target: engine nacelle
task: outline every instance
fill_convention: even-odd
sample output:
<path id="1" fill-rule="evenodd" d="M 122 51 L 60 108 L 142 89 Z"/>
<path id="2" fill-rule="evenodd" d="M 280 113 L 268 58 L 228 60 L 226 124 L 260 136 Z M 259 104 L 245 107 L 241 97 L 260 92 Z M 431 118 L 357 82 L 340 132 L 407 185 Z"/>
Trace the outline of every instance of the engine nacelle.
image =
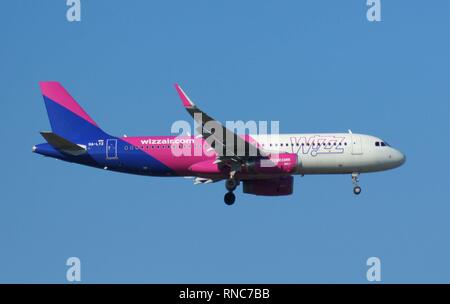
<path id="1" fill-rule="evenodd" d="M 259 159 L 252 161 L 247 162 L 244 167 L 246 173 L 261 173 L 274 174 L 278 173 L 283 174 L 292 174 L 299 173 L 301 165 L 301 162 L 297 154 L 291 153 L 283 153 L 279 154 L 273 154 L 267 159 Z"/>
<path id="2" fill-rule="evenodd" d="M 250 180 L 243 180 L 243 192 L 249 194 L 259 195 L 264 196 L 276 196 L 289 195 L 293 193 L 293 176 L 285 176 L 280 178 L 272 179 Z"/>

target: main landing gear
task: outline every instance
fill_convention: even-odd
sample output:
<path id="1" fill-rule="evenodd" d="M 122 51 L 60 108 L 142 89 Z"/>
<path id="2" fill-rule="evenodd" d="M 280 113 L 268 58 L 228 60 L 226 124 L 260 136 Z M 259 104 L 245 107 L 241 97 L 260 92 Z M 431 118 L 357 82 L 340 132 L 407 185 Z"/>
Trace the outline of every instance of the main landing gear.
<path id="1" fill-rule="evenodd" d="M 235 200 L 235 195 L 232 191 L 225 193 L 224 200 L 225 204 L 230 205 L 234 204 Z"/>
<path id="2" fill-rule="evenodd" d="M 354 186 L 353 191 L 355 195 L 359 195 L 361 192 L 361 187 L 359 185 L 359 173 L 352 173 L 351 178 L 352 176 L 352 182 Z"/>
<path id="3" fill-rule="evenodd" d="M 225 195 L 224 197 L 224 201 L 227 205 L 231 205 L 234 204 L 235 200 L 235 195 L 233 192 L 237 187 L 239 185 L 239 181 L 234 178 L 230 178 L 226 180 L 225 185 L 225 186 L 228 191 Z"/>

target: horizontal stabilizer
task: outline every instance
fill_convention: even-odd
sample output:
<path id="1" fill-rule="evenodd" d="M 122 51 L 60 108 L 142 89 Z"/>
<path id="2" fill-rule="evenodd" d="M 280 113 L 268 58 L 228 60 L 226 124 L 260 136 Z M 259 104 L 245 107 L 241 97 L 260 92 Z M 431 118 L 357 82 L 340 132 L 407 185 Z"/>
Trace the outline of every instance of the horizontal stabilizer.
<path id="1" fill-rule="evenodd" d="M 41 134 L 48 143 L 55 148 L 61 152 L 75 156 L 81 155 L 87 152 L 86 147 L 86 146 L 73 143 L 66 139 L 52 132 L 40 132 Z"/>

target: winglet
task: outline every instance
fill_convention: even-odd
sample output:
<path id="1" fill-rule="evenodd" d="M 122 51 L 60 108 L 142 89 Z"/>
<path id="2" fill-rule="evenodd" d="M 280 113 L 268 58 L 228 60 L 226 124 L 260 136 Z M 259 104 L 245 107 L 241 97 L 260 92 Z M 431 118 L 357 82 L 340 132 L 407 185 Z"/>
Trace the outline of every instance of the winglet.
<path id="1" fill-rule="evenodd" d="M 195 105 L 186 94 L 178 84 L 175 84 L 175 87 L 181 99 L 184 106 L 185 107 L 191 107 L 195 106 Z"/>

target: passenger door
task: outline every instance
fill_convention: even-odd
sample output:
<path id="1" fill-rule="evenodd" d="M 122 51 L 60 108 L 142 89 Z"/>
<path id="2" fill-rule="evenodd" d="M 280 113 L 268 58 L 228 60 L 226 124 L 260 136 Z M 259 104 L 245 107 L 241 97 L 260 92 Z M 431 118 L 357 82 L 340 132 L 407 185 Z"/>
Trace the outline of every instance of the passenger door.
<path id="1" fill-rule="evenodd" d="M 358 155 L 363 154 L 361 138 L 361 136 L 353 134 L 352 133 L 351 138 L 352 154 L 354 155 Z"/>
<path id="2" fill-rule="evenodd" d="M 118 159 L 117 150 L 117 139 L 107 139 L 106 146 L 106 159 L 109 160 L 114 159 Z"/>

